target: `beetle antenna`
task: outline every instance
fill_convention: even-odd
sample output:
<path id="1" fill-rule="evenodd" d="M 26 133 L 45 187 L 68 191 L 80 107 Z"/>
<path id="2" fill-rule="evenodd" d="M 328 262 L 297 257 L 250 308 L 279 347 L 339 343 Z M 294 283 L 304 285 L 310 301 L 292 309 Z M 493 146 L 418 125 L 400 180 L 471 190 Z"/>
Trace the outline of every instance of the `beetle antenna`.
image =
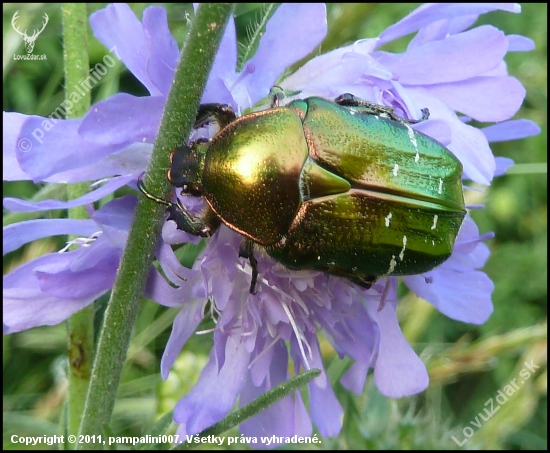
<path id="1" fill-rule="evenodd" d="M 147 190 L 143 181 L 143 176 L 145 175 L 145 171 L 138 176 L 137 185 L 139 190 L 148 198 L 160 204 L 162 204 L 168 207 L 173 207 L 174 205 L 173 203 L 158 197 L 157 197 L 149 192 Z"/>

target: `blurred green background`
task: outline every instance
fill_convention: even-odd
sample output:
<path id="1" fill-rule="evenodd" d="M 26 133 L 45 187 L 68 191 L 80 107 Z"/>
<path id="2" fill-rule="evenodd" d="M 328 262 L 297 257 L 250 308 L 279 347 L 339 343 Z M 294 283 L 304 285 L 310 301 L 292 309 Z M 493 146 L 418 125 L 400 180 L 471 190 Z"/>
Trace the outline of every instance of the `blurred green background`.
<path id="1" fill-rule="evenodd" d="M 344 390 L 337 381 L 350 363 L 338 360 L 328 343 L 322 343 L 325 362 L 338 398 L 345 410 L 344 428 L 338 438 L 322 439 L 321 448 L 356 449 L 446 448 L 450 449 L 547 449 L 547 332 L 546 315 L 547 283 L 547 4 L 523 4 L 521 14 L 495 12 L 481 16 L 476 25 L 489 22 L 509 34 L 522 34 L 534 40 L 537 48 L 530 53 L 509 53 L 506 58 L 510 74 L 520 79 L 527 91 L 525 102 L 515 118 L 529 118 L 542 128 L 542 134 L 524 140 L 493 144 L 494 155 L 511 157 L 517 164 L 506 176 L 496 179 L 488 191 L 467 202 L 486 204 L 486 209 L 472 213 L 482 233 L 494 230 L 496 237 L 488 243 L 492 253 L 485 270 L 495 283 L 493 316 L 482 326 L 466 325 L 446 318 L 425 302 L 407 294 L 398 309 L 403 332 L 429 368 L 431 382 L 428 391 L 416 397 L 393 400 L 381 397 L 370 380 L 361 398 Z M 147 301 L 141 307 L 113 419 L 113 431 L 119 435 L 139 435 L 191 388 L 206 360 L 212 342 L 208 336 L 192 337 L 165 383 L 159 377 L 159 363 L 176 312 Z M 59 424 L 66 392 L 66 327 L 58 324 L 4 337 L 4 448 L 19 448 L 10 442 L 10 435 L 35 436 L 60 434 Z M 63 101 L 62 31 L 59 4 L 3 4 L 3 110 L 47 116 Z M 374 37 L 418 6 L 413 4 L 329 4 L 329 35 L 321 47 L 321 53 L 362 38 Z M 121 91 L 145 96 L 145 90 L 119 62 L 92 92 L 93 103 Z M 23 42 L 10 25 L 14 11 L 19 10 L 21 29 L 38 27 L 45 12 L 50 21 L 36 42 L 34 54 L 47 54 L 47 61 L 15 61 L 12 55 L 24 53 Z M 4 257 L 4 273 L 33 258 L 63 248 L 64 238 L 49 238 L 32 243 Z M 531 360 L 538 368 L 487 422 L 480 419 L 487 402 L 514 379 L 520 383 L 520 373 Z M 191 6 L 168 4 L 170 28 L 181 46 L 187 27 Z M 3 183 L 4 195 L 31 199 L 43 187 L 27 182 Z M 246 38 L 246 28 L 258 14 L 258 5 L 238 5 L 235 13 L 240 37 Z M 100 61 L 107 51 L 89 32 L 91 65 Z M 411 37 L 403 38 L 384 49 L 402 52 Z M 4 225 L 31 217 L 4 212 Z M 465 441 L 464 428 L 469 426 L 474 435 L 460 447 L 452 438 Z M 131 4 L 139 19 L 147 4 Z M 107 297 L 96 304 L 99 318 Z M 41 214 L 52 217 L 65 216 L 64 211 Z M 105 5 L 89 5 L 90 13 Z"/>

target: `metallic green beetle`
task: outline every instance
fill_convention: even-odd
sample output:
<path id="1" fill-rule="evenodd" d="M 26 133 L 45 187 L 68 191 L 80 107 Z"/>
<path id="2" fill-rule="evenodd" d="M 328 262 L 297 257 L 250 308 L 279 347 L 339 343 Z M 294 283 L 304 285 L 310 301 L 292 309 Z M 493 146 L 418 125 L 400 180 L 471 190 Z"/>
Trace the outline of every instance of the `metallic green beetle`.
<path id="1" fill-rule="evenodd" d="M 230 105 L 206 104 L 200 106 L 195 128 L 215 119 L 221 130 L 210 140 L 200 140 L 179 148 L 172 152 L 168 180 L 184 194 L 204 197 L 209 206 L 199 219 L 194 219 L 184 206 L 161 199 L 147 192 L 140 177 L 139 188 L 149 198 L 164 204 L 179 228 L 191 234 L 207 237 L 218 228 L 220 221 L 245 237 L 238 255 L 249 259 L 252 267 L 252 279 L 250 292 L 254 294 L 258 271 L 253 252 L 254 244 L 262 246 L 269 255 L 291 270 L 314 269 L 345 278 L 365 288 L 370 288 L 377 277 L 417 274 L 431 270 L 449 257 L 466 211 L 461 180 L 462 166 L 458 159 L 436 140 L 412 129 L 409 124 L 418 122 L 397 117 L 391 108 L 379 106 L 345 93 L 333 102 L 317 97 L 295 100 L 284 106 L 279 106 L 280 96 L 273 94 L 271 108 L 237 118 Z M 425 120 L 429 111 L 423 110 Z"/>

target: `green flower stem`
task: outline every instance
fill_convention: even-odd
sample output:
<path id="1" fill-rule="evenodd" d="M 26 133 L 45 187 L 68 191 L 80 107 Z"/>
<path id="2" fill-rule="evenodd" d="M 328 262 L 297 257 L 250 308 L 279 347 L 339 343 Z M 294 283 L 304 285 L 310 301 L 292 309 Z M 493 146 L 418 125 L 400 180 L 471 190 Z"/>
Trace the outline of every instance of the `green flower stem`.
<path id="1" fill-rule="evenodd" d="M 139 300 L 142 296 L 161 225 L 164 208 L 144 197 L 140 197 L 111 296 L 104 318 L 104 324 L 99 338 L 97 355 L 92 370 L 92 377 L 87 397 L 80 435 L 101 435 L 103 424 L 110 421 L 133 326 L 136 318 Z M 165 108 L 148 170 L 148 188 L 155 194 L 168 194 L 169 187 L 164 175 L 169 164 L 169 152 L 180 144 L 190 133 L 205 85 L 226 24 L 233 8 L 230 4 L 200 4 L 186 41 Z M 101 445 L 91 442 L 77 445 L 82 449 L 100 449 Z"/>
<path id="2" fill-rule="evenodd" d="M 321 370 L 317 369 L 311 369 L 285 382 L 270 390 L 242 408 L 229 414 L 226 418 L 198 434 L 192 437 L 204 438 L 210 436 L 215 436 L 229 430 L 269 407 L 284 397 L 289 395 L 317 377 L 321 374 Z M 186 442 L 175 447 L 173 450 L 185 450 L 195 448 L 202 444 L 191 442 Z"/>
<path id="3" fill-rule="evenodd" d="M 94 339 L 93 328 L 94 310 L 92 304 L 72 315 L 67 321 L 68 338 L 69 386 L 68 390 L 66 426 L 62 428 L 63 434 L 72 435 L 77 435 L 85 404 L 85 398 L 90 379 L 94 349 Z M 87 37 L 87 18 L 86 4 L 65 3 L 62 7 L 65 83 L 65 109 L 67 118 L 80 118 L 89 110 L 91 97 L 89 91 L 75 103 L 70 101 L 71 87 L 77 85 L 89 75 L 89 67 Z M 75 199 L 87 194 L 89 183 L 68 184 L 67 191 L 68 199 Z M 69 209 L 68 217 L 72 219 L 85 219 L 89 218 L 84 206 Z M 65 446 L 71 450 L 75 446 L 69 443 Z"/>

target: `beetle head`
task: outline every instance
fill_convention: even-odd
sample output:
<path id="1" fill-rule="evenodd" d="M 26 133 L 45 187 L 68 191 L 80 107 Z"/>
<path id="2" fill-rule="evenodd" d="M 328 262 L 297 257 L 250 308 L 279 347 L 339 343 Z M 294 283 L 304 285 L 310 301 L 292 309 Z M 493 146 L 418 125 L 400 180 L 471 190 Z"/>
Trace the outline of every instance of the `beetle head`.
<path id="1" fill-rule="evenodd" d="M 205 153 L 208 146 L 208 140 L 202 139 L 189 145 L 184 145 L 177 148 L 170 154 L 170 167 L 168 171 L 168 179 L 170 183 L 176 187 L 180 187 L 183 194 L 189 194 L 193 196 L 202 196 L 202 175 Z"/>

